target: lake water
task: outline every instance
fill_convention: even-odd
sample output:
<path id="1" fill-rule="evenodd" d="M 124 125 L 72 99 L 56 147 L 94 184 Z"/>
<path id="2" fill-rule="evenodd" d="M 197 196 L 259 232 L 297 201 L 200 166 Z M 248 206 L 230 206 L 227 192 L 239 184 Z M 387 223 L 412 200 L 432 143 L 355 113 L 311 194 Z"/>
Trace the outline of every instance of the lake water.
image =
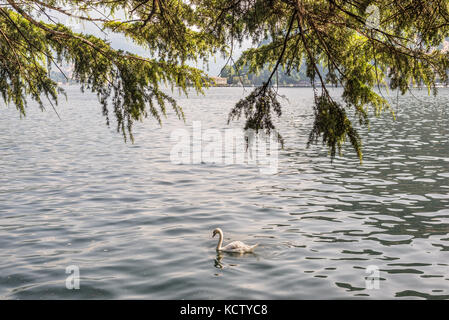
<path id="1" fill-rule="evenodd" d="M 312 90 L 307 88 L 284 88 L 279 91 L 288 97 L 278 127 L 285 140 L 285 148 L 279 152 L 278 174 L 262 174 L 255 165 L 193 164 L 175 164 L 170 160 L 171 134 L 177 127 L 191 130 L 193 120 L 201 121 L 202 129 L 215 128 L 225 132 L 228 111 L 245 93 L 239 88 L 212 88 L 203 96 L 178 97 L 187 117 L 185 124 L 170 115 L 161 128 L 152 118 L 136 126 L 135 144 L 125 143 L 114 127 L 107 128 L 95 95 L 80 93 L 77 87 L 67 87 L 68 101 L 61 100 L 58 110 L 62 120 L 57 117 L 50 107 L 43 113 L 32 103 L 25 118 L 21 120 L 14 106 L 1 105 L 0 128 L 3 134 L 0 144 L 0 299 L 83 299 L 87 298 L 122 299 L 253 299 L 416 298 L 449 299 L 449 89 L 441 89 L 438 98 L 428 97 L 426 92 L 417 91 L 394 102 L 397 115 L 395 122 L 387 111 L 379 118 L 372 119 L 370 131 L 364 130 L 364 164 L 360 165 L 350 147 L 346 145 L 344 155 L 331 163 L 325 148 L 320 145 L 307 149 L 306 144 L 312 121 Z M 210 238 L 215 227 L 224 229 L 225 241 L 240 240 L 249 244 L 260 243 L 255 253 L 241 256 L 224 254 L 217 256 L 215 249 L 217 239 Z M 66 289 L 67 266 L 78 266 L 80 274 L 80 290 Z"/>

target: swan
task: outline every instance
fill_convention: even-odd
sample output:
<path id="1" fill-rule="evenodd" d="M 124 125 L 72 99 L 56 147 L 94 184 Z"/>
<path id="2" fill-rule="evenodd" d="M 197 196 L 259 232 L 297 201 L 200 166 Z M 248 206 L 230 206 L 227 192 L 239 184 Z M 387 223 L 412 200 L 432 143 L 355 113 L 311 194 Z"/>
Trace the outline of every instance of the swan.
<path id="1" fill-rule="evenodd" d="M 223 247 L 222 248 L 223 238 L 223 231 L 219 228 L 213 229 L 213 233 L 212 237 L 214 237 L 218 232 L 219 236 L 219 240 L 216 249 L 219 252 L 243 253 L 248 253 L 253 251 L 258 245 L 259 244 L 256 244 L 252 246 L 247 245 L 242 242 L 238 241 L 234 241 Z"/>

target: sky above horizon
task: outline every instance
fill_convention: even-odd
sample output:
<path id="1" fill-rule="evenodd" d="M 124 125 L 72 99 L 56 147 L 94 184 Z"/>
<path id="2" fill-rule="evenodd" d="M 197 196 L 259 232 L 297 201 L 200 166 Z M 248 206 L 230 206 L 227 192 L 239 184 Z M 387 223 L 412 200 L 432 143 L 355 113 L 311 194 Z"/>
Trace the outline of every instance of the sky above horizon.
<path id="1" fill-rule="evenodd" d="M 54 15 L 56 21 L 62 23 L 67 26 L 72 27 L 73 32 L 78 32 L 87 33 L 108 41 L 114 49 L 119 49 L 133 53 L 143 57 L 150 58 L 152 52 L 136 44 L 130 39 L 121 34 L 102 31 L 98 26 L 91 22 L 81 21 L 74 19 L 58 13 Z M 193 61 L 186 63 L 189 65 L 205 71 L 209 76 L 218 76 L 223 68 L 229 60 L 229 56 L 223 58 L 222 54 L 217 54 L 211 56 L 207 64 L 204 64 L 202 61 L 197 63 Z M 236 61 L 243 51 L 253 46 L 250 40 L 246 40 L 240 45 L 234 42 L 233 59 Z M 120 19 L 124 17 L 116 17 Z"/>

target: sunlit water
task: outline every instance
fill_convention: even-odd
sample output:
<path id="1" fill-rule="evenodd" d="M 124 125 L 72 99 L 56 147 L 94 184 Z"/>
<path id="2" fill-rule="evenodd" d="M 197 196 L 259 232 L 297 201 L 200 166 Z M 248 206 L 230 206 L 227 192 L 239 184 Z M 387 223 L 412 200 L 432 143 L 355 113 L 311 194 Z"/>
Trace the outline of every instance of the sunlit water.
<path id="1" fill-rule="evenodd" d="M 213 164 L 172 164 L 169 154 L 173 144 L 169 135 L 177 128 L 191 129 L 193 120 L 201 121 L 203 129 L 216 128 L 224 132 L 229 110 L 245 93 L 239 88 L 212 88 L 205 95 L 178 98 L 186 113 L 186 124 L 170 115 L 161 128 L 151 118 L 136 127 L 135 144 L 125 143 L 114 127 L 107 129 L 95 96 L 91 94 L 81 94 L 76 87 L 67 87 L 69 101 L 61 100 L 59 110 L 61 121 L 49 106 L 45 113 L 31 103 L 26 118 L 20 119 L 14 106 L 1 106 L 0 180 L 0 299 L 148 298 L 153 299 L 237 299 L 431 298 L 449 299 L 449 89 L 441 89 L 438 98 L 428 97 L 426 92 L 417 92 L 393 102 L 398 116 L 395 122 L 388 112 L 372 120 L 370 131 L 364 130 L 364 162 L 361 166 L 350 146 L 345 147 L 343 156 L 331 163 L 325 148 L 320 145 L 307 149 L 306 144 L 312 121 L 312 89 L 279 89 L 287 98 L 278 127 L 286 142 L 285 147 L 279 154 L 279 173 L 272 175 L 261 174 L 256 166 Z M 225 241 L 240 240 L 250 244 L 261 243 L 254 255 L 216 255 L 212 229 L 218 226 L 224 230 Z M 80 270 L 80 290 L 66 289 L 66 266 L 77 265 Z M 379 289 L 370 289 L 370 274 L 365 271 L 369 265 L 379 268 Z"/>

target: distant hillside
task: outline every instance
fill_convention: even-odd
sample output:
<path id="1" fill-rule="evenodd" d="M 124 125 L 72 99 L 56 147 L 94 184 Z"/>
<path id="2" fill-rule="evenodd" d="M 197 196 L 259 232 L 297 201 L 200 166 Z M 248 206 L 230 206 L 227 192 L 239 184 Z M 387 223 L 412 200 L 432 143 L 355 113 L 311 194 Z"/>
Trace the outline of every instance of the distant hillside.
<path id="1" fill-rule="evenodd" d="M 238 73 L 232 66 L 228 66 L 223 69 L 220 76 L 228 79 L 228 84 L 239 84 L 243 80 L 244 84 L 250 84 L 258 86 L 266 82 L 273 71 L 267 66 L 257 74 L 249 73 L 247 67 Z M 279 68 L 279 71 L 273 76 L 272 81 L 274 84 L 285 85 L 304 85 L 310 82 L 310 80 L 306 74 L 306 67 L 304 63 L 299 70 L 300 71 L 292 70 L 289 75 L 283 68 Z M 268 38 L 259 43 L 258 47 L 269 44 L 270 42 Z M 326 74 L 321 66 L 319 66 L 319 70 L 322 74 Z"/>
<path id="2" fill-rule="evenodd" d="M 257 74 L 251 73 L 248 72 L 248 68 L 245 68 L 238 73 L 232 66 L 228 66 L 223 69 L 220 76 L 228 79 L 228 84 L 239 84 L 243 80 L 244 85 L 254 85 L 258 86 L 262 84 L 267 81 L 272 71 L 272 70 L 266 67 Z M 273 77 L 272 80 L 273 84 L 278 84 L 282 86 L 289 85 L 303 85 L 307 84 L 310 80 L 306 74 L 306 68 L 305 63 L 299 71 L 293 70 L 289 75 L 284 69 L 280 69 Z M 319 66 L 319 70 L 322 74 L 326 74 L 326 73 L 323 67 Z"/>

